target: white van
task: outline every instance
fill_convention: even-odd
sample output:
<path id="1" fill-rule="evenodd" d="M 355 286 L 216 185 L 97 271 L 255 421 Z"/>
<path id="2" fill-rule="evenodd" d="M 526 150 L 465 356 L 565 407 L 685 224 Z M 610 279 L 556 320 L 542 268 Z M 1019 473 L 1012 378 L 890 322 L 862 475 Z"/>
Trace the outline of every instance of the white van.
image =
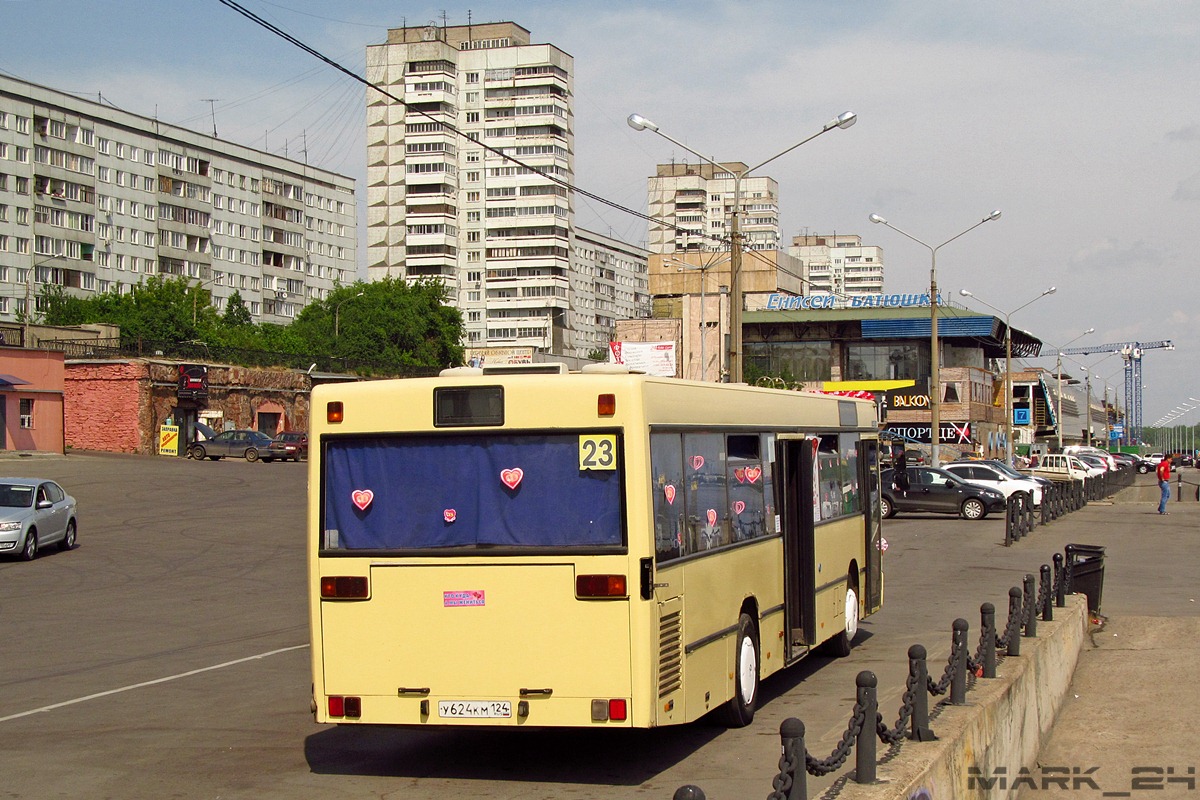
<path id="1" fill-rule="evenodd" d="M 1083 482 L 1089 475 L 1089 469 L 1077 458 L 1067 453 L 1059 453 L 1040 456 L 1038 465 L 1030 470 L 1031 474 L 1059 481 L 1077 480 Z"/>

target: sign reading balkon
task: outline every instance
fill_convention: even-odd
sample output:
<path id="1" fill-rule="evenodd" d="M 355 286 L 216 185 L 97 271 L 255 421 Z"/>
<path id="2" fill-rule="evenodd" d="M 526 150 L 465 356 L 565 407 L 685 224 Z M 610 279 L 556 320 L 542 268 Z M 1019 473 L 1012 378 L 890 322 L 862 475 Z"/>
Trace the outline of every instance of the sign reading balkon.
<path id="1" fill-rule="evenodd" d="M 811 310 L 845 308 L 899 308 L 930 307 L 930 294 L 927 292 L 921 293 L 865 295 L 840 298 L 830 295 L 791 296 L 772 292 L 768 297 L 764 310 L 771 311 L 796 310 Z M 940 306 L 943 302 L 939 292 L 938 302 Z"/>

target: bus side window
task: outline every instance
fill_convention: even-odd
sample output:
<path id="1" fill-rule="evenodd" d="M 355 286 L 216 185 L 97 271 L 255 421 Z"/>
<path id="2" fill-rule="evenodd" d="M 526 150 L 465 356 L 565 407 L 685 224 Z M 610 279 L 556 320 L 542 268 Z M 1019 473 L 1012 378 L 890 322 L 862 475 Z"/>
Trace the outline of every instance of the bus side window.
<path id="1" fill-rule="evenodd" d="M 652 433 L 650 438 L 655 547 L 657 563 L 680 557 L 683 553 L 685 507 L 682 446 L 680 433 Z"/>
<path id="2" fill-rule="evenodd" d="M 725 435 L 721 433 L 690 433 L 683 436 L 684 470 L 687 490 L 685 494 L 689 528 L 685 543 L 687 553 L 710 550 L 731 542 L 731 510 L 728 499 L 726 473 Z"/>
<path id="3" fill-rule="evenodd" d="M 760 450 L 760 436 L 756 434 L 730 434 L 727 438 L 727 480 L 733 541 L 740 541 L 763 536 L 766 532 L 765 516 L 763 460 Z"/>

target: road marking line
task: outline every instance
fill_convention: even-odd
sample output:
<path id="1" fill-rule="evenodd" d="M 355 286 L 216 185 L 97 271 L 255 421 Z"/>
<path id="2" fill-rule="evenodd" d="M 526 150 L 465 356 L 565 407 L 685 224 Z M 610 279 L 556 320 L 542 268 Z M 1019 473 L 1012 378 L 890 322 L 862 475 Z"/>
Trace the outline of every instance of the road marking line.
<path id="1" fill-rule="evenodd" d="M 14 714 L 0 718 L 0 723 L 40 713 L 47 712 L 68 706 L 100 698 L 192 676 L 199 674 L 269 657 L 275 655 L 309 647 L 308 643 L 283 648 L 173 675 L 105 691 L 23 712 Z"/>

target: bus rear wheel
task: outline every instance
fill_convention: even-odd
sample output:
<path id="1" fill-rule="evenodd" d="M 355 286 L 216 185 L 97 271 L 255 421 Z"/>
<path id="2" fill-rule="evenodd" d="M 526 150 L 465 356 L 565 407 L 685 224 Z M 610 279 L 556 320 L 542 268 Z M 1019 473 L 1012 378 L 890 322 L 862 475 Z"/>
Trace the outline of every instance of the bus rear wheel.
<path id="1" fill-rule="evenodd" d="M 860 619 L 859 603 L 856 586 L 852 582 L 847 588 L 845 599 L 845 620 L 844 629 L 829 642 L 829 653 L 836 657 L 845 657 L 851 654 L 853 641 L 858 632 Z"/>
<path id="2" fill-rule="evenodd" d="M 723 707 L 724 722 L 730 727 L 745 727 L 753 721 L 758 699 L 759 685 L 759 647 L 756 624 L 749 614 L 742 613 L 739 618 L 735 654 L 735 694 Z"/>

